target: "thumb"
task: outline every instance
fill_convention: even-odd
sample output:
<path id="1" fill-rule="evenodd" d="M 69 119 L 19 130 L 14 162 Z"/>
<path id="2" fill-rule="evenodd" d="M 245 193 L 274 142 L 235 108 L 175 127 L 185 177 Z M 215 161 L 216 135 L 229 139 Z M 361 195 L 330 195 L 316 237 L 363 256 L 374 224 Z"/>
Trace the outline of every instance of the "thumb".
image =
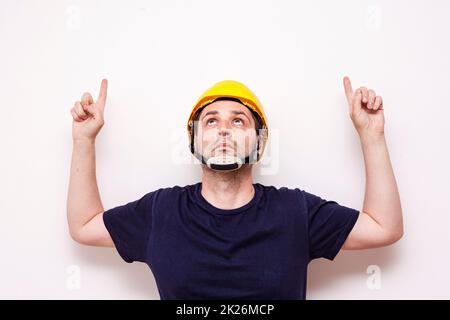
<path id="1" fill-rule="evenodd" d="M 90 93 L 86 92 L 82 95 L 81 99 L 81 103 L 84 107 L 84 105 L 89 105 L 94 103 L 93 99 Z"/>
<path id="2" fill-rule="evenodd" d="M 86 111 L 92 115 L 93 115 L 94 119 L 97 118 L 99 119 L 101 117 L 101 113 L 99 109 L 93 104 L 89 104 L 91 105 L 84 105 L 83 108 Z"/>

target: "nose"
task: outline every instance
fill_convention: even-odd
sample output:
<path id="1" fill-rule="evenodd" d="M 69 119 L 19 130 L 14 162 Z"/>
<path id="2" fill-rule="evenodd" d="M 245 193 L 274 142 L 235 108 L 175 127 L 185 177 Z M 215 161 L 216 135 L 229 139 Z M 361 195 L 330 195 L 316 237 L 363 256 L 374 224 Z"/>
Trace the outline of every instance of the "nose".
<path id="1" fill-rule="evenodd" d="M 231 133 L 232 131 L 230 127 L 227 123 L 220 125 L 219 131 L 218 133 L 220 137 L 227 137 L 231 136 Z"/>

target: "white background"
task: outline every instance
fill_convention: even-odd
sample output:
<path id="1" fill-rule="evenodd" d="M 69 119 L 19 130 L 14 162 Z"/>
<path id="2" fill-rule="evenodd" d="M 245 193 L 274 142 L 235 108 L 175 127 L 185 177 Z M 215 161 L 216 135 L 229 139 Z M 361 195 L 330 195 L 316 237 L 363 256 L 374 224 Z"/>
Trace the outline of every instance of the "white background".
<path id="1" fill-rule="evenodd" d="M 368 86 L 384 98 L 387 142 L 401 197 L 405 221 L 405 235 L 400 242 L 386 248 L 340 253 L 334 261 L 316 260 L 309 266 L 308 299 L 376 299 L 449 298 L 450 234 L 449 109 L 450 61 L 450 1 L 423 1 L 245 1 L 241 0 L 217 1 L 25 1 L 1 0 L 0 11 L 0 149 L 0 251 L 0 298 L 78 299 L 109 298 L 160 299 L 153 277 L 146 264 L 125 264 L 114 250 L 77 245 L 69 236 L 66 218 L 66 204 L 72 143 L 70 109 L 84 91 L 90 91 L 96 98 L 102 77 L 110 80 L 104 126 L 96 142 L 97 176 L 103 204 L 106 209 L 138 199 L 144 194 L 161 187 L 191 184 L 200 181 L 201 169 L 189 154 L 185 126 L 191 108 L 202 92 L 218 80 L 233 79 L 243 82 L 260 97 L 269 121 L 272 151 L 264 155 L 271 161 L 255 169 L 254 180 L 267 185 L 297 187 L 347 206 L 361 209 L 364 195 L 364 166 L 360 143 L 349 116 L 342 86 L 342 76 L 349 75 L 354 87 Z"/>

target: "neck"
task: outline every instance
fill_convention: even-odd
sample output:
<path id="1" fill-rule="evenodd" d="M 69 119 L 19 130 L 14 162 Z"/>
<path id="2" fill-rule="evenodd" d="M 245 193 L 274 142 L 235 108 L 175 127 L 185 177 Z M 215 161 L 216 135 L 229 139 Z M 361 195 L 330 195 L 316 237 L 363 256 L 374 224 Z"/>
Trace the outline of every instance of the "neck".
<path id="1" fill-rule="evenodd" d="M 203 165 L 202 187 L 201 192 L 202 196 L 211 204 L 216 207 L 222 209 L 234 209 L 243 206 L 252 200 L 255 192 L 253 185 L 252 174 L 250 165 L 244 165 L 239 169 L 232 171 L 214 171 Z"/>

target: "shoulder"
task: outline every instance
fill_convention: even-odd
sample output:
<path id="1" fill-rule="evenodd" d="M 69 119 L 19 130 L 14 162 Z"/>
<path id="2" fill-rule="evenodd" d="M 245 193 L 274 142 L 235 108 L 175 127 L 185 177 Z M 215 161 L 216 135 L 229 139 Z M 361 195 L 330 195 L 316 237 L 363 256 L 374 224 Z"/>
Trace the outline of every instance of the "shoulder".
<path id="1" fill-rule="evenodd" d="M 284 195 L 296 195 L 300 194 L 303 190 L 299 188 L 289 187 L 283 186 L 265 185 L 258 183 L 255 184 L 258 185 L 263 189 L 265 193 L 275 194 Z"/>
<path id="2" fill-rule="evenodd" d="M 285 201 L 290 202 L 295 205 L 303 205 L 304 201 L 304 197 L 303 190 L 297 187 L 278 186 L 270 185 L 264 185 L 257 183 L 262 189 L 265 197 L 271 200 L 280 201 Z"/>
<path id="3" fill-rule="evenodd" d="M 319 196 L 307 190 L 303 189 L 299 187 L 293 187 L 281 186 L 279 187 L 271 185 L 265 186 L 261 185 L 268 194 L 278 196 L 282 196 L 293 197 L 298 200 L 303 204 L 309 205 L 326 201 L 326 200 Z"/>
<path id="4" fill-rule="evenodd" d="M 197 184 L 187 184 L 185 185 L 181 185 L 163 186 L 148 193 L 144 196 L 149 196 L 153 198 L 157 202 L 165 201 L 174 202 L 176 199 L 193 194 Z"/>
<path id="5" fill-rule="evenodd" d="M 188 184 L 184 185 L 178 185 L 166 186 L 162 186 L 148 193 L 163 194 L 171 194 L 187 192 L 188 190 L 193 188 L 196 185 L 194 184 Z"/>

